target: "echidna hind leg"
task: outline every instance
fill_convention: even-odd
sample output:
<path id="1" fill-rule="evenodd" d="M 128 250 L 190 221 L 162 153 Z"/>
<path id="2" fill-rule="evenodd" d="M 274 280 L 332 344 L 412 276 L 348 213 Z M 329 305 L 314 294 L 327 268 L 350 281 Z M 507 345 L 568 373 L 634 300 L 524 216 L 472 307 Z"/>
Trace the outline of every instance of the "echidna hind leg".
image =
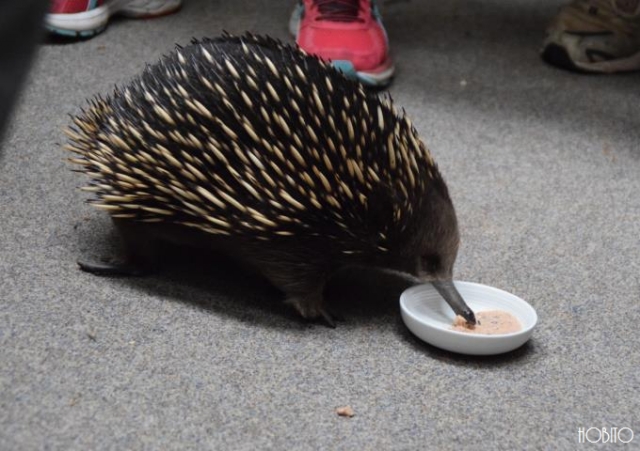
<path id="1" fill-rule="evenodd" d="M 116 259 L 106 262 L 97 262 L 79 261 L 77 262 L 81 270 L 100 276 L 130 276 L 135 277 L 144 276 L 154 272 L 156 259 L 152 241 L 148 234 L 141 230 L 139 225 L 114 219 L 113 222 L 122 239 L 124 248 L 124 256 L 120 259 Z"/>

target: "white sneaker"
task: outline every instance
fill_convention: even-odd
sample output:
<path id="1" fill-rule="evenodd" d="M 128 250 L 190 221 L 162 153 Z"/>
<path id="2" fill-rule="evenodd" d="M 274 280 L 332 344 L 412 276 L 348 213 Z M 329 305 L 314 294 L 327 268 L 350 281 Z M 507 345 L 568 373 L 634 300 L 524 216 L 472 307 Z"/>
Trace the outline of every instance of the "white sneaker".
<path id="1" fill-rule="evenodd" d="M 182 0 L 53 0 L 49 12 L 45 18 L 45 27 L 51 32 L 58 35 L 74 37 L 91 37 L 101 32 L 106 28 L 109 18 L 117 14 L 135 18 L 151 18 L 173 13 L 181 7 Z"/>

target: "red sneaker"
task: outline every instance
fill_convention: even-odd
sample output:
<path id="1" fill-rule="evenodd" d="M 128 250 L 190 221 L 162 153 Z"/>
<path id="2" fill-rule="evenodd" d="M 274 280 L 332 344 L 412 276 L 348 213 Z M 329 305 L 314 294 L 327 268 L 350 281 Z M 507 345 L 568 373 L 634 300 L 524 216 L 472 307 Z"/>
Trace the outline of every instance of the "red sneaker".
<path id="1" fill-rule="evenodd" d="M 362 83 L 372 86 L 385 86 L 390 82 L 394 72 L 394 66 L 390 55 L 387 35 L 382 23 L 381 17 L 374 0 L 300 0 L 290 19 L 289 27 L 299 46 L 308 53 L 317 55 L 330 62 L 348 76 L 359 79 Z"/>
<path id="2" fill-rule="evenodd" d="M 110 17 L 116 14 L 137 18 L 145 18 L 156 17 L 172 13 L 180 8 L 183 0 L 52 0 L 49 12 L 45 18 L 45 27 L 52 33 L 64 36 L 79 37 L 90 37 L 104 30 Z"/>

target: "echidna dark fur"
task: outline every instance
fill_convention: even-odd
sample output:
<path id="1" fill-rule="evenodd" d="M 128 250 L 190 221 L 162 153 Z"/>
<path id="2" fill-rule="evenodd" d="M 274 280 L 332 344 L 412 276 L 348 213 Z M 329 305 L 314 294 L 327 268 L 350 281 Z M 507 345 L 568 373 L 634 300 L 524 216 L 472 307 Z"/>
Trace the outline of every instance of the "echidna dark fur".
<path id="1" fill-rule="evenodd" d="M 217 249 L 249 263 L 285 292 L 288 301 L 306 318 L 323 317 L 331 323 L 323 295 L 324 284 L 336 271 L 354 265 L 406 273 L 427 280 L 450 282 L 459 240 L 455 213 L 445 184 L 431 156 L 404 112 L 396 111 L 389 96 L 379 98 L 316 57 L 272 39 L 249 34 L 200 40 L 176 49 L 155 65 L 150 65 L 127 86 L 116 88 L 111 96 L 91 100 L 89 108 L 73 119 L 67 149 L 78 155 L 71 159 L 91 180 L 83 190 L 94 194 L 91 204 L 108 212 L 123 235 L 128 254 L 120 265 L 81 264 L 84 270 L 109 274 L 136 272 L 152 265 L 153 240 L 162 239 Z"/>

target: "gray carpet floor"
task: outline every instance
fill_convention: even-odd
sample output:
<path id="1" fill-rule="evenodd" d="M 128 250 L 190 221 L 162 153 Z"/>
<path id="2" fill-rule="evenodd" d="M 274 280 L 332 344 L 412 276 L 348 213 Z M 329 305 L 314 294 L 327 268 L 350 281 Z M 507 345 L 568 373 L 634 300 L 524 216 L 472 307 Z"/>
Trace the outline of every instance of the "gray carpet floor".
<path id="1" fill-rule="evenodd" d="M 439 164 L 457 208 L 463 238 L 455 278 L 497 286 L 528 300 L 538 311 L 539 323 L 530 342 L 515 352 L 500 357 L 472 358 L 440 351 L 411 336 L 400 319 L 398 297 L 404 286 L 396 281 L 353 274 L 338 282 L 332 294 L 346 304 L 346 319 L 335 329 L 302 323 L 281 302 L 278 291 L 223 260 L 207 267 L 191 263 L 188 256 L 154 277 L 139 279 L 98 278 L 78 271 L 76 259 L 113 255 L 117 241 L 107 216 L 84 203 L 85 195 L 75 189 L 85 181 L 64 160 L 62 128 L 92 94 L 107 93 L 178 44 L 197 37 L 249 30 L 289 40 L 287 22 L 293 2 L 187 0 L 180 14 L 149 21 L 115 20 L 99 37 L 79 43 L 45 43 L 41 48 L 4 143 L 0 164 L 0 450 L 347 449 L 580 449 L 579 428 L 629 427 L 638 435 L 626 449 L 640 448 L 640 353 L 636 329 L 640 323 L 640 75 L 591 76 L 569 73 L 545 65 L 537 54 L 545 26 L 561 2 L 528 0 L 390 1 L 384 6 L 385 21 L 398 67 L 397 78 L 390 90 L 397 104 L 405 108 Z M 354 418 L 338 417 L 335 407 L 352 405 Z"/>

